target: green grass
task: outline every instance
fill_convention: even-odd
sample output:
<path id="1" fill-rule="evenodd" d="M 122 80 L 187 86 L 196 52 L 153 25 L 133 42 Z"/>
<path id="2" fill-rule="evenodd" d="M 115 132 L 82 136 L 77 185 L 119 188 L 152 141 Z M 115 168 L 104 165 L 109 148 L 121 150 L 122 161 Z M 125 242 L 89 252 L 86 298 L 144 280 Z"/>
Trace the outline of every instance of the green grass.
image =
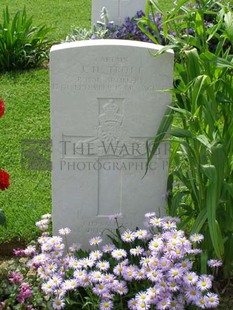
<path id="1" fill-rule="evenodd" d="M 10 13 L 14 14 L 18 10 L 22 10 L 25 5 L 28 16 L 33 16 L 34 25 L 37 26 L 40 24 L 45 24 L 49 27 L 53 27 L 53 31 L 50 33 L 49 38 L 55 42 L 60 42 L 60 40 L 63 40 L 70 31 L 72 26 L 81 27 L 90 27 L 91 21 L 91 0 L 58 0 L 54 1 L 38 0 L 4 0 L 0 2 L 0 17 L 1 19 L 3 8 L 4 10 L 5 5 L 8 5 Z"/>
<path id="2" fill-rule="evenodd" d="M 43 213 L 51 212 L 51 175 L 49 171 L 35 171 L 22 169 L 21 164 L 21 149 L 25 140 L 41 140 L 50 139 L 50 128 L 49 113 L 50 109 L 49 94 L 49 71 L 45 69 L 27 71 L 7 73 L 0 75 L 0 97 L 4 100 L 6 108 L 4 116 L 0 119 L 0 167 L 8 172 L 11 176 L 9 189 L 0 192 L 0 208 L 4 209 L 7 220 L 7 228 L 0 227 L 0 242 L 4 242 L 14 240 L 31 240 L 37 232 L 35 228 L 35 223 Z M 44 24 L 54 28 L 49 35 L 50 40 L 55 43 L 60 42 L 65 39 L 66 35 L 70 32 L 72 26 L 89 27 L 91 16 L 91 0 L 43 1 L 45 0 L 33 1 L 11 1 L 1 1 L 0 6 L 0 17 L 5 6 L 8 5 L 10 13 L 14 14 L 18 10 L 22 9 L 25 5 L 28 16 L 33 16 L 33 26 Z"/>
<path id="3" fill-rule="evenodd" d="M 0 142 L 1 156 L 1 167 L 11 175 L 10 181 L 11 185 L 8 189 L 0 193 L 0 205 L 5 211 L 8 225 L 7 229 L 0 227 L 0 240 L 4 241 L 12 239 L 31 239 L 31 233 L 35 231 L 34 226 L 35 221 L 39 219 L 40 215 L 46 212 L 51 212 L 51 181 L 50 172 L 46 171 L 39 171 L 23 170 L 21 166 L 21 149 L 23 141 L 29 139 L 50 139 L 49 114 L 49 81 L 48 70 L 44 69 L 21 73 L 8 73 L 0 77 L 0 96 L 4 99 L 6 107 L 5 113 L 0 122 L 0 126 L 1 138 Z"/>

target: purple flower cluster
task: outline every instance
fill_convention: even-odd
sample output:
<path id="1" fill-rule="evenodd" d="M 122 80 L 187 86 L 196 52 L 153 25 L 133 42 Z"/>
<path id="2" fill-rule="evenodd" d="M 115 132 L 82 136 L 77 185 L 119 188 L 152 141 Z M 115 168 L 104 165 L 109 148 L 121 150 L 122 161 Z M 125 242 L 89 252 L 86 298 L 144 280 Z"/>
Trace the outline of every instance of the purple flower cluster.
<path id="1" fill-rule="evenodd" d="M 14 256 L 24 256 L 29 257 L 34 255 L 36 251 L 36 246 L 34 245 L 28 245 L 26 249 L 14 249 L 13 252 Z"/>
<path id="2" fill-rule="evenodd" d="M 22 304 L 25 303 L 25 299 L 30 298 L 32 297 L 31 288 L 29 284 L 27 283 L 22 283 L 20 287 L 20 289 L 17 299 L 18 302 Z"/>
<path id="3" fill-rule="evenodd" d="M 8 280 L 9 278 L 9 282 L 11 285 L 18 284 L 19 284 L 19 291 L 16 299 L 19 303 L 24 304 L 26 299 L 30 299 L 32 297 L 31 288 L 29 284 L 30 283 L 24 282 L 23 283 L 24 277 L 20 272 L 11 272 L 9 275 Z"/>
<path id="4" fill-rule="evenodd" d="M 15 258 L 13 261 L 8 264 L 8 270 L 1 273 L 0 301 L 0 309 L 19 309 L 32 310 L 41 309 L 40 307 L 41 303 L 46 304 L 47 301 L 42 298 L 45 297 L 41 294 L 40 287 L 41 284 L 38 278 L 37 274 L 28 268 L 27 263 L 35 254 L 36 256 L 35 246 L 29 246 L 24 250 L 15 250 L 16 255 L 21 257 L 19 259 Z M 21 256 L 25 256 L 22 260 Z M 31 252 L 33 247 L 33 253 Z"/>
<path id="5" fill-rule="evenodd" d="M 140 29 L 138 25 L 138 20 L 144 16 L 145 16 L 144 12 L 140 10 L 140 11 L 137 12 L 133 18 L 127 17 L 126 17 L 124 22 L 123 24 L 119 26 L 115 25 L 112 23 L 107 24 L 106 28 L 108 29 L 107 36 L 108 38 L 117 39 L 135 40 L 139 41 L 148 42 L 152 42 L 148 36 L 143 32 Z M 162 18 L 160 14 L 156 13 L 154 17 L 150 15 L 151 22 L 153 22 L 156 26 L 158 30 L 159 35 L 158 39 L 158 34 L 153 31 L 150 27 L 146 26 L 145 27 L 146 31 L 148 31 L 153 37 L 157 38 L 158 42 L 163 42 L 163 36 L 161 35 L 162 27 Z"/>
<path id="6" fill-rule="evenodd" d="M 102 238 L 98 235 L 89 241 L 96 248 L 88 253 L 79 255 L 78 246 L 72 245 L 67 254 L 62 238 L 58 236 L 49 236 L 44 233 L 38 240 L 41 249 L 29 262 L 29 266 L 34 267 L 42 282 L 42 290 L 51 300 L 54 309 L 61 309 L 65 308 L 68 296 L 77 296 L 75 292 L 87 292 L 90 301 L 92 296 L 94 301 L 98 300 L 100 310 L 111 310 L 120 302 L 124 309 L 138 310 L 157 309 L 185 309 L 185 305 L 192 305 L 202 308 L 215 308 L 219 303 L 218 296 L 210 291 L 213 279 L 212 275 L 197 275 L 192 269 L 192 261 L 190 257 L 201 252 L 195 245 L 202 240 L 202 235 L 194 235 L 187 239 L 183 231 L 177 229 L 177 219 L 170 217 L 159 218 L 153 212 L 145 215 L 147 228 L 133 231 L 128 229 L 120 233 L 117 229 L 120 240 L 101 246 Z M 71 230 L 66 228 L 59 230 L 61 234 L 67 236 Z M 220 264 L 215 261 L 209 265 Z"/>
<path id="7" fill-rule="evenodd" d="M 19 272 L 11 272 L 9 276 L 9 282 L 12 284 L 20 284 L 23 280 L 23 275 Z"/>

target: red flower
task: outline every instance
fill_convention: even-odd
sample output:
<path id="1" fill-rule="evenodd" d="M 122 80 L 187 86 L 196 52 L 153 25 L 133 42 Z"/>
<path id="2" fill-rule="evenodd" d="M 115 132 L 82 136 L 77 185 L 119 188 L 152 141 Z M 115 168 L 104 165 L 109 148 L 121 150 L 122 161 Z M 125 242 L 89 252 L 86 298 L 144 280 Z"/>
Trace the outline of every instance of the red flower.
<path id="1" fill-rule="evenodd" d="M 4 170 L 0 169 L 0 190 L 4 190 L 8 188 L 10 184 L 9 181 L 10 175 L 6 172 Z"/>
<path id="2" fill-rule="evenodd" d="M 5 109 L 3 100 L 0 98 L 0 119 L 4 113 L 4 111 Z"/>

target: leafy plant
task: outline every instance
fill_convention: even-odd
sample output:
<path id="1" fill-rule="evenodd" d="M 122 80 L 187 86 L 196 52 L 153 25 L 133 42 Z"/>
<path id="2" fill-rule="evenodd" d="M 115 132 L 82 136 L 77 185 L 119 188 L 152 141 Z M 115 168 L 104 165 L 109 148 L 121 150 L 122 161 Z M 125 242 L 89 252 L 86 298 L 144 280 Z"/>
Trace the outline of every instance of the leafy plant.
<path id="1" fill-rule="evenodd" d="M 169 45 L 163 48 L 163 52 L 169 48 L 173 48 L 176 56 L 174 88 L 173 92 L 174 98 L 173 104 L 168 110 L 162 121 L 154 141 L 154 146 L 148 157 L 148 162 L 152 158 L 159 144 L 171 125 L 170 136 L 171 145 L 170 172 L 168 183 L 168 190 L 170 194 L 168 198 L 169 214 L 182 216 L 181 229 L 190 229 L 192 233 L 201 233 L 206 237 L 202 247 L 201 268 L 205 272 L 206 261 L 210 255 L 223 259 L 225 277 L 230 277 L 233 266 L 233 141 L 233 68 L 232 41 L 233 29 L 232 25 L 233 13 L 230 7 L 222 5 L 218 2 L 202 0 L 197 2 L 195 6 L 189 5 L 189 1 L 180 0 L 170 12 L 163 12 L 155 0 L 147 0 L 147 16 L 141 22 L 140 28 L 145 30 L 145 25 L 150 25 L 149 13 L 156 10 L 164 16 L 163 23 L 163 34 Z M 211 16 L 211 22 L 206 22 L 206 18 Z M 169 33 L 176 33 L 175 37 Z M 155 37 L 154 42 L 158 43 Z"/>
<path id="2" fill-rule="evenodd" d="M 46 297 L 41 290 L 41 286 L 42 282 L 39 276 L 32 267 L 28 263 L 35 254 L 36 248 L 35 242 L 32 241 L 31 243 L 25 250 L 21 249 L 17 249 L 13 250 L 15 257 L 11 260 L 3 263 L 0 267 L 0 280 L 1 284 L 0 291 L 0 309 L 25 309 L 29 310 L 38 309 L 50 309 Z M 43 229 L 52 230 L 49 226 L 51 216 L 50 214 L 46 214 L 42 216 L 41 225 L 43 224 Z"/>
<path id="3" fill-rule="evenodd" d="M 107 8 L 103 8 L 101 15 L 101 21 L 98 21 L 89 31 L 85 28 L 74 28 L 71 34 L 66 37 L 66 42 L 94 39 L 115 39 L 134 40 L 146 42 L 152 42 L 150 38 L 138 27 L 138 19 L 144 16 L 144 12 L 140 11 L 136 12 L 135 16 L 131 18 L 126 16 L 124 23 L 121 25 L 116 25 L 111 21 L 109 19 Z M 161 15 L 159 14 L 154 15 L 150 15 L 151 20 L 156 23 L 160 30 L 161 24 Z M 147 26 L 147 31 L 153 37 L 159 36 L 159 40 L 163 42 L 163 38 L 159 32 L 155 32 Z"/>
<path id="4" fill-rule="evenodd" d="M 17 310 L 25 309 L 29 310 L 38 309 L 49 309 L 47 305 L 46 299 L 40 289 L 41 282 L 37 274 L 33 272 L 32 268 L 28 267 L 26 263 L 30 256 L 30 251 L 34 250 L 34 246 L 30 246 L 28 249 L 27 257 L 22 260 L 21 255 L 8 262 L 5 262 L 0 268 L 0 279 L 1 283 L 0 294 L 0 309 L 19 309 Z"/>
<path id="5" fill-rule="evenodd" d="M 49 42 L 46 37 L 49 30 L 45 25 L 38 27 L 34 27 L 32 24 L 32 17 L 27 18 L 25 7 L 22 12 L 18 11 L 11 19 L 8 8 L 7 6 L 3 11 L 3 16 L 2 23 L 0 23 L 0 71 L 15 70 L 20 69 L 33 68 L 38 66 L 42 64 L 48 57 L 48 46 Z"/>
<path id="6" fill-rule="evenodd" d="M 83 40 L 96 39 L 100 39 L 109 38 L 110 36 L 108 27 L 115 26 L 113 26 L 113 22 L 111 22 L 110 23 L 107 8 L 103 7 L 101 12 L 101 16 L 100 16 L 102 21 L 99 21 L 95 24 L 94 24 L 92 28 L 88 30 L 85 28 L 76 28 L 72 29 L 72 33 L 66 37 L 66 42 L 78 41 Z"/>
<path id="7" fill-rule="evenodd" d="M 138 19 L 139 19 L 144 16 L 144 12 L 143 11 L 140 11 L 136 12 L 135 16 L 131 18 L 130 17 L 126 17 L 124 22 L 122 25 L 116 26 L 112 25 L 108 25 L 107 28 L 109 30 L 109 34 L 110 38 L 117 39 L 134 40 L 146 42 L 151 42 L 151 39 L 146 35 L 141 30 L 138 26 Z M 159 14 L 156 16 L 151 16 L 152 20 L 154 17 L 154 21 L 159 25 L 160 25 L 160 18 Z M 150 33 L 152 36 L 156 36 L 158 34 L 148 27 L 147 29 Z"/>

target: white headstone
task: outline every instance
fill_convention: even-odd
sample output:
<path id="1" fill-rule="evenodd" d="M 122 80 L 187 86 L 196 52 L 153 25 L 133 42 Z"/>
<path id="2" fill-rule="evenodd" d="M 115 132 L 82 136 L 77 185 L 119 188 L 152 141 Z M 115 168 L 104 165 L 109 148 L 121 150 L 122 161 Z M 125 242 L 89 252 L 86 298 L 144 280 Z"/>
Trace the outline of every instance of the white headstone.
<path id="1" fill-rule="evenodd" d="M 142 10 L 144 11 L 146 2 L 146 0 L 92 0 L 92 24 L 94 24 L 98 21 L 100 20 L 101 11 L 104 6 L 108 11 L 110 20 L 119 25 L 123 23 L 125 19 L 125 17 L 133 17 L 136 13 L 137 11 Z"/>
<path id="2" fill-rule="evenodd" d="M 53 220 L 54 234 L 62 227 L 70 227 L 73 231 L 68 241 L 82 243 L 84 248 L 87 248 L 89 239 L 105 229 L 116 226 L 109 219 L 110 215 L 119 213 L 123 215 L 122 221 L 126 227 L 134 229 L 138 226 L 143 227 L 144 213 L 154 210 L 160 215 L 164 214 L 165 196 L 167 177 L 168 145 L 162 144 L 150 165 L 148 173 L 144 176 L 146 164 L 146 141 L 154 136 L 165 110 L 171 101 L 170 93 L 159 91 L 172 88 L 173 72 L 173 55 L 171 51 L 155 58 L 151 55 L 162 47 L 149 43 L 121 40 L 92 40 L 64 44 L 53 46 L 51 50 L 50 66 L 51 80 L 51 119 L 52 141 L 52 184 L 53 206 Z"/>

